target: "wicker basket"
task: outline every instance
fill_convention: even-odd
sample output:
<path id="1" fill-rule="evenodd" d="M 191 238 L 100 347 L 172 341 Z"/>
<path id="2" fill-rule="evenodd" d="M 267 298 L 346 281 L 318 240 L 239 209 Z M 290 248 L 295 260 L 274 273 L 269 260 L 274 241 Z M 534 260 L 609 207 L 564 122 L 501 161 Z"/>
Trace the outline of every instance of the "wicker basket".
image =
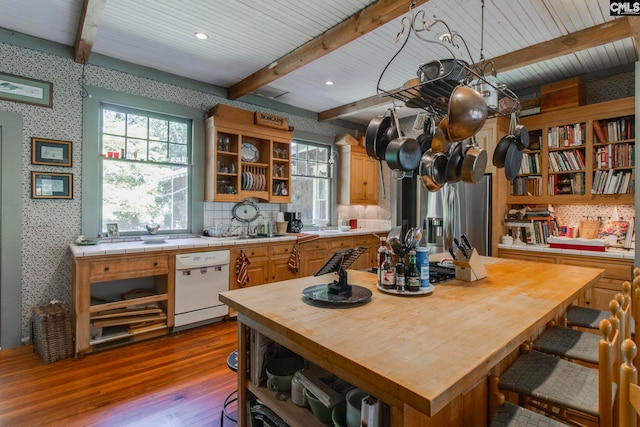
<path id="1" fill-rule="evenodd" d="M 33 335 L 34 351 L 41 357 L 45 364 L 47 364 L 68 358 L 73 355 L 73 348 L 70 316 L 69 311 L 65 306 L 60 303 L 54 303 L 34 308 L 33 315 Z"/>

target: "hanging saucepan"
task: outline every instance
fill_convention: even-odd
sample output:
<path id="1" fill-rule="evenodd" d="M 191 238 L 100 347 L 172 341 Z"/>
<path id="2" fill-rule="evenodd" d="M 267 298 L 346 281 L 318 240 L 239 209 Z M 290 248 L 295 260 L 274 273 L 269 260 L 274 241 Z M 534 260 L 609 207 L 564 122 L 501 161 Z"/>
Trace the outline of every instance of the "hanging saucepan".
<path id="1" fill-rule="evenodd" d="M 435 152 L 429 149 L 421 157 L 419 173 L 421 178 L 421 183 L 425 189 L 431 192 L 437 191 L 446 183 L 445 174 L 447 163 L 447 158 L 445 154 L 441 152 Z"/>
<path id="2" fill-rule="evenodd" d="M 516 144 L 520 150 L 526 149 L 529 147 L 530 141 L 529 134 L 527 129 L 524 125 L 516 124 L 514 133 Z"/>
<path id="3" fill-rule="evenodd" d="M 508 181 L 512 181 L 518 174 L 521 168 L 523 155 L 522 151 L 518 148 L 515 143 L 509 146 L 505 159 L 505 175 Z"/>
<path id="4" fill-rule="evenodd" d="M 477 133 L 484 125 L 486 121 L 488 113 L 487 106 L 481 94 L 469 87 L 461 84 L 454 89 L 449 100 L 448 107 L 448 135 L 451 140 L 456 141 L 469 138 Z"/>
<path id="5" fill-rule="evenodd" d="M 386 130 L 391 126 L 391 118 L 388 116 L 382 116 L 371 119 L 367 128 L 365 136 L 365 145 L 366 151 L 369 157 L 380 160 L 384 159 L 384 150 L 380 151 L 383 144 L 386 148 L 385 139 Z"/>
<path id="6" fill-rule="evenodd" d="M 421 147 L 421 154 L 424 154 L 427 150 L 431 148 L 432 142 L 433 137 L 436 129 L 434 116 L 432 114 L 425 122 L 423 128 L 423 133 L 416 138 Z"/>
<path id="7" fill-rule="evenodd" d="M 453 143 L 453 142 L 448 136 L 447 132 L 448 122 L 448 118 L 444 117 L 438 125 L 435 130 L 431 143 L 431 147 L 434 152 L 445 152 L 449 150 Z"/>
<path id="8" fill-rule="evenodd" d="M 481 180 L 484 174 L 486 169 L 488 156 L 486 151 L 477 144 L 475 138 L 472 138 L 472 143 L 468 150 L 466 151 L 462 165 L 461 177 L 463 182 L 475 184 Z"/>
<path id="9" fill-rule="evenodd" d="M 395 138 L 387 145 L 385 153 L 385 159 L 388 165 L 392 170 L 397 169 L 403 171 L 414 171 L 419 167 L 421 158 L 421 148 L 416 139 L 404 136 Z"/>
<path id="10" fill-rule="evenodd" d="M 460 141 L 455 143 L 454 143 L 449 153 L 445 174 L 445 178 L 447 183 L 453 183 L 457 182 L 461 180 L 461 176 L 463 165 L 463 147 L 464 141 Z"/>

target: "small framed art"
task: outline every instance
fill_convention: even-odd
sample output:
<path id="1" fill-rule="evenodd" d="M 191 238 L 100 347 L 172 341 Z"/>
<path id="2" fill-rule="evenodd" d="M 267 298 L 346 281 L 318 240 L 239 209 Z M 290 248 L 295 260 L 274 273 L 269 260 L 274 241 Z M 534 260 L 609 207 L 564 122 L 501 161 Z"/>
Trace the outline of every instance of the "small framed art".
<path id="1" fill-rule="evenodd" d="M 35 137 L 31 139 L 32 143 L 32 164 L 56 166 L 71 167 L 72 163 L 71 157 L 72 151 L 72 146 L 70 141 L 61 141 L 48 139 L 36 138 Z"/>
<path id="2" fill-rule="evenodd" d="M 53 102 L 53 84 L 49 82 L 22 77 L 16 75 L 5 73 L 0 73 L 0 99 L 8 100 L 52 108 Z"/>
<path id="3" fill-rule="evenodd" d="M 107 223 L 106 225 L 107 229 L 108 237 L 112 238 L 115 237 L 119 237 L 119 228 L 117 223 Z"/>
<path id="4" fill-rule="evenodd" d="M 37 199 L 73 199 L 73 194 L 72 190 L 73 184 L 73 174 L 66 173 L 31 172 L 32 182 L 32 198 Z"/>

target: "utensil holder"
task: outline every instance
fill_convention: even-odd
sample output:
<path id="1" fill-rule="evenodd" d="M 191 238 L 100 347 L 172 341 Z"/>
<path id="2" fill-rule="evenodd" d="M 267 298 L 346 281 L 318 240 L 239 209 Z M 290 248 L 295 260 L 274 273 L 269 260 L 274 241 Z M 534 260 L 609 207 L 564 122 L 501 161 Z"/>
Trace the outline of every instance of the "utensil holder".
<path id="1" fill-rule="evenodd" d="M 276 222 L 277 233 L 278 235 L 282 235 L 286 234 L 287 230 L 288 221 L 283 221 L 285 222 Z"/>
<path id="2" fill-rule="evenodd" d="M 455 270 L 455 279 L 472 282 L 487 277 L 487 274 L 479 255 L 474 248 L 471 255 L 468 259 L 461 260 L 463 259 L 454 260 Z"/>

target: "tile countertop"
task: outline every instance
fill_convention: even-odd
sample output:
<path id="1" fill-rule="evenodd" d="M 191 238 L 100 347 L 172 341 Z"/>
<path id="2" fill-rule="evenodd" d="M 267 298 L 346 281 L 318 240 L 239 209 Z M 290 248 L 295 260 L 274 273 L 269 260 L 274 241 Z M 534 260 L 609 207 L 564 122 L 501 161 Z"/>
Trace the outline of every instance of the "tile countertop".
<path id="1" fill-rule="evenodd" d="M 521 251 L 539 252 L 559 254 L 564 254 L 577 255 L 607 258 L 628 259 L 635 260 L 635 250 L 628 250 L 613 248 L 609 248 L 604 252 L 580 250 L 569 249 L 551 248 L 547 245 L 518 245 L 498 244 L 498 249 L 523 250 Z"/>
<path id="2" fill-rule="evenodd" d="M 198 248 L 205 250 L 216 247 L 241 245 L 260 244 L 270 242 L 295 241 L 298 236 L 291 234 L 283 236 L 268 238 L 260 238 L 240 239 L 236 237 L 228 238 L 222 238 L 198 236 L 179 238 L 170 238 L 164 243 L 147 243 L 142 240 L 119 241 L 113 242 L 108 241 L 88 246 L 79 246 L 72 242 L 69 247 L 74 258 L 93 256 L 98 256 L 130 253 L 151 252 Z M 316 235 L 320 238 L 327 238 L 382 233 L 388 233 L 389 229 L 355 229 L 344 232 L 336 230 L 314 230 L 306 231 L 300 234 Z"/>

